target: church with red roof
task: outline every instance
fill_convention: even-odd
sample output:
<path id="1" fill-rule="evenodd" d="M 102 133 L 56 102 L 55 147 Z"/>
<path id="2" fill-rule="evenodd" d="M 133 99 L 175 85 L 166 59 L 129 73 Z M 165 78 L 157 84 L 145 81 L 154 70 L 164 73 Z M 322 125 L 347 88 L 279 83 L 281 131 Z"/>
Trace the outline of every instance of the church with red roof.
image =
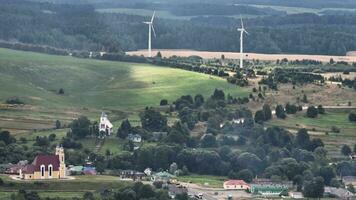
<path id="1" fill-rule="evenodd" d="M 57 147 L 55 153 L 55 154 L 48 155 L 40 154 L 42 155 L 37 155 L 31 164 L 26 165 L 20 169 L 20 178 L 25 180 L 29 180 L 52 179 L 61 179 L 65 178 L 66 174 L 65 156 L 63 147 Z"/>

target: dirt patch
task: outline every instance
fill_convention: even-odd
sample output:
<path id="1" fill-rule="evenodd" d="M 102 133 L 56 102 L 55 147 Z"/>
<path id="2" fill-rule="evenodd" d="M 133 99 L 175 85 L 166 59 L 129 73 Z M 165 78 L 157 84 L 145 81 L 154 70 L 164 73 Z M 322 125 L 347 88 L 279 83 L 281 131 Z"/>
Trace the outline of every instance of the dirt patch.
<path id="1" fill-rule="evenodd" d="M 349 51 L 348 53 L 347 51 L 347 56 L 356 56 L 356 51 Z"/>

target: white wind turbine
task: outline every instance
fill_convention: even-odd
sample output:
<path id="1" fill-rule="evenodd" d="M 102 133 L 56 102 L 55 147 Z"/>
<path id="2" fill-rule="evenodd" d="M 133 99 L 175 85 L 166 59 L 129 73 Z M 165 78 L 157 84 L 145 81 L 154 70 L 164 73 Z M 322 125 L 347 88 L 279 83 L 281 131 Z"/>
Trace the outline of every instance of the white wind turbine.
<path id="1" fill-rule="evenodd" d="M 236 29 L 240 32 L 240 68 L 243 68 L 243 36 L 245 32 L 248 36 L 249 33 L 245 30 L 242 18 L 241 16 L 241 28 Z"/>
<path id="2" fill-rule="evenodd" d="M 151 50 L 152 44 L 152 37 L 151 35 L 153 30 L 154 37 L 156 37 L 155 29 L 154 28 L 153 23 L 155 16 L 155 10 L 151 19 L 151 21 L 147 22 L 143 22 L 143 23 L 148 25 L 149 27 L 149 31 L 148 46 L 148 57 L 152 57 L 152 48 Z"/>

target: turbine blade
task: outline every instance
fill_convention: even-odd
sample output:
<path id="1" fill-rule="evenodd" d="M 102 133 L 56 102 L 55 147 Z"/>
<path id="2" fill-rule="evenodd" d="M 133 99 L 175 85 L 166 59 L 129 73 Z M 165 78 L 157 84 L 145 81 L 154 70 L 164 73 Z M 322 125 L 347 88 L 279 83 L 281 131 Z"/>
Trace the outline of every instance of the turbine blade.
<path id="1" fill-rule="evenodd" d="M 240 14 L 241 26 L 243 30 L 244 28 L 244 26 L 242 16 Z"/>
<path id="2" fill-rule="evenodd" d="M 248 36 L 249 34 L 245 29 L 244 31 Z"/>
<path id="3" fill-rule="evenodd" d="M 154 12 L 151 19 L 151 23 L 153 23 L 155 16 L 155 10 Z"/>
<path id="4" fill-rule="evenodd" d="M 156 38 L 156 34 L 153 24 L 152 26 L 152 30 L 155 38 Z"/>

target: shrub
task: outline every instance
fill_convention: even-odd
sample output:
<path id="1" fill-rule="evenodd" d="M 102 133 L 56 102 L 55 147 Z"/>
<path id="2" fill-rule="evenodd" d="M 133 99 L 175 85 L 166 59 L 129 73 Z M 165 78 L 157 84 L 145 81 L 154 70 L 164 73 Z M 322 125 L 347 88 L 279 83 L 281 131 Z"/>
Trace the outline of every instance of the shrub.
<path id="1" fill-rule="evenodd" d="M 318 115 L 318 111 L 314 106 L 310 106 L 309 108 L 308 106 L 307 113 L 307 117 L 312 118 L 316 118 Z"/>
<path id="2" fill-rule="evenodd" d="M 351 152 L 351 148 L 347 145 L 343 145 L 341 149 L 341 153 L 346 156 L 350 155 L 352 151 Z"/>
<path id="3" fill-rule="evenodd" d="M 24 104 L 24 102 L 17 97 L 10 97 L 12 98 L 8 98 L 6 101 L 7 104 Z"/>
<path id="4" fill-rule="evenodd" d="M 332 126 L 331 128 L 331 132 L 338 133 L 340 133 L 340 129 L 337 127 L 336 126 Z"/>
<path id="5" fill-rule="evenodd" d="M 320 105 L 316 108 L 318 109 L 318 114 L 325 114 L 325 110 L 322 105 Z"/>
<path id="6" fill-rule="evenodd" d="M 168 105 L 168 100 L 164 99 L 163 98 L 160 102 L 160 106 L 163 106 Z"/>
<path id="7" fill-rule="evenodd" d="M 348 119 L 349 117 L 349 121 L 354 122 L 356 122 L 356 113 L 350 113 Z"/>

